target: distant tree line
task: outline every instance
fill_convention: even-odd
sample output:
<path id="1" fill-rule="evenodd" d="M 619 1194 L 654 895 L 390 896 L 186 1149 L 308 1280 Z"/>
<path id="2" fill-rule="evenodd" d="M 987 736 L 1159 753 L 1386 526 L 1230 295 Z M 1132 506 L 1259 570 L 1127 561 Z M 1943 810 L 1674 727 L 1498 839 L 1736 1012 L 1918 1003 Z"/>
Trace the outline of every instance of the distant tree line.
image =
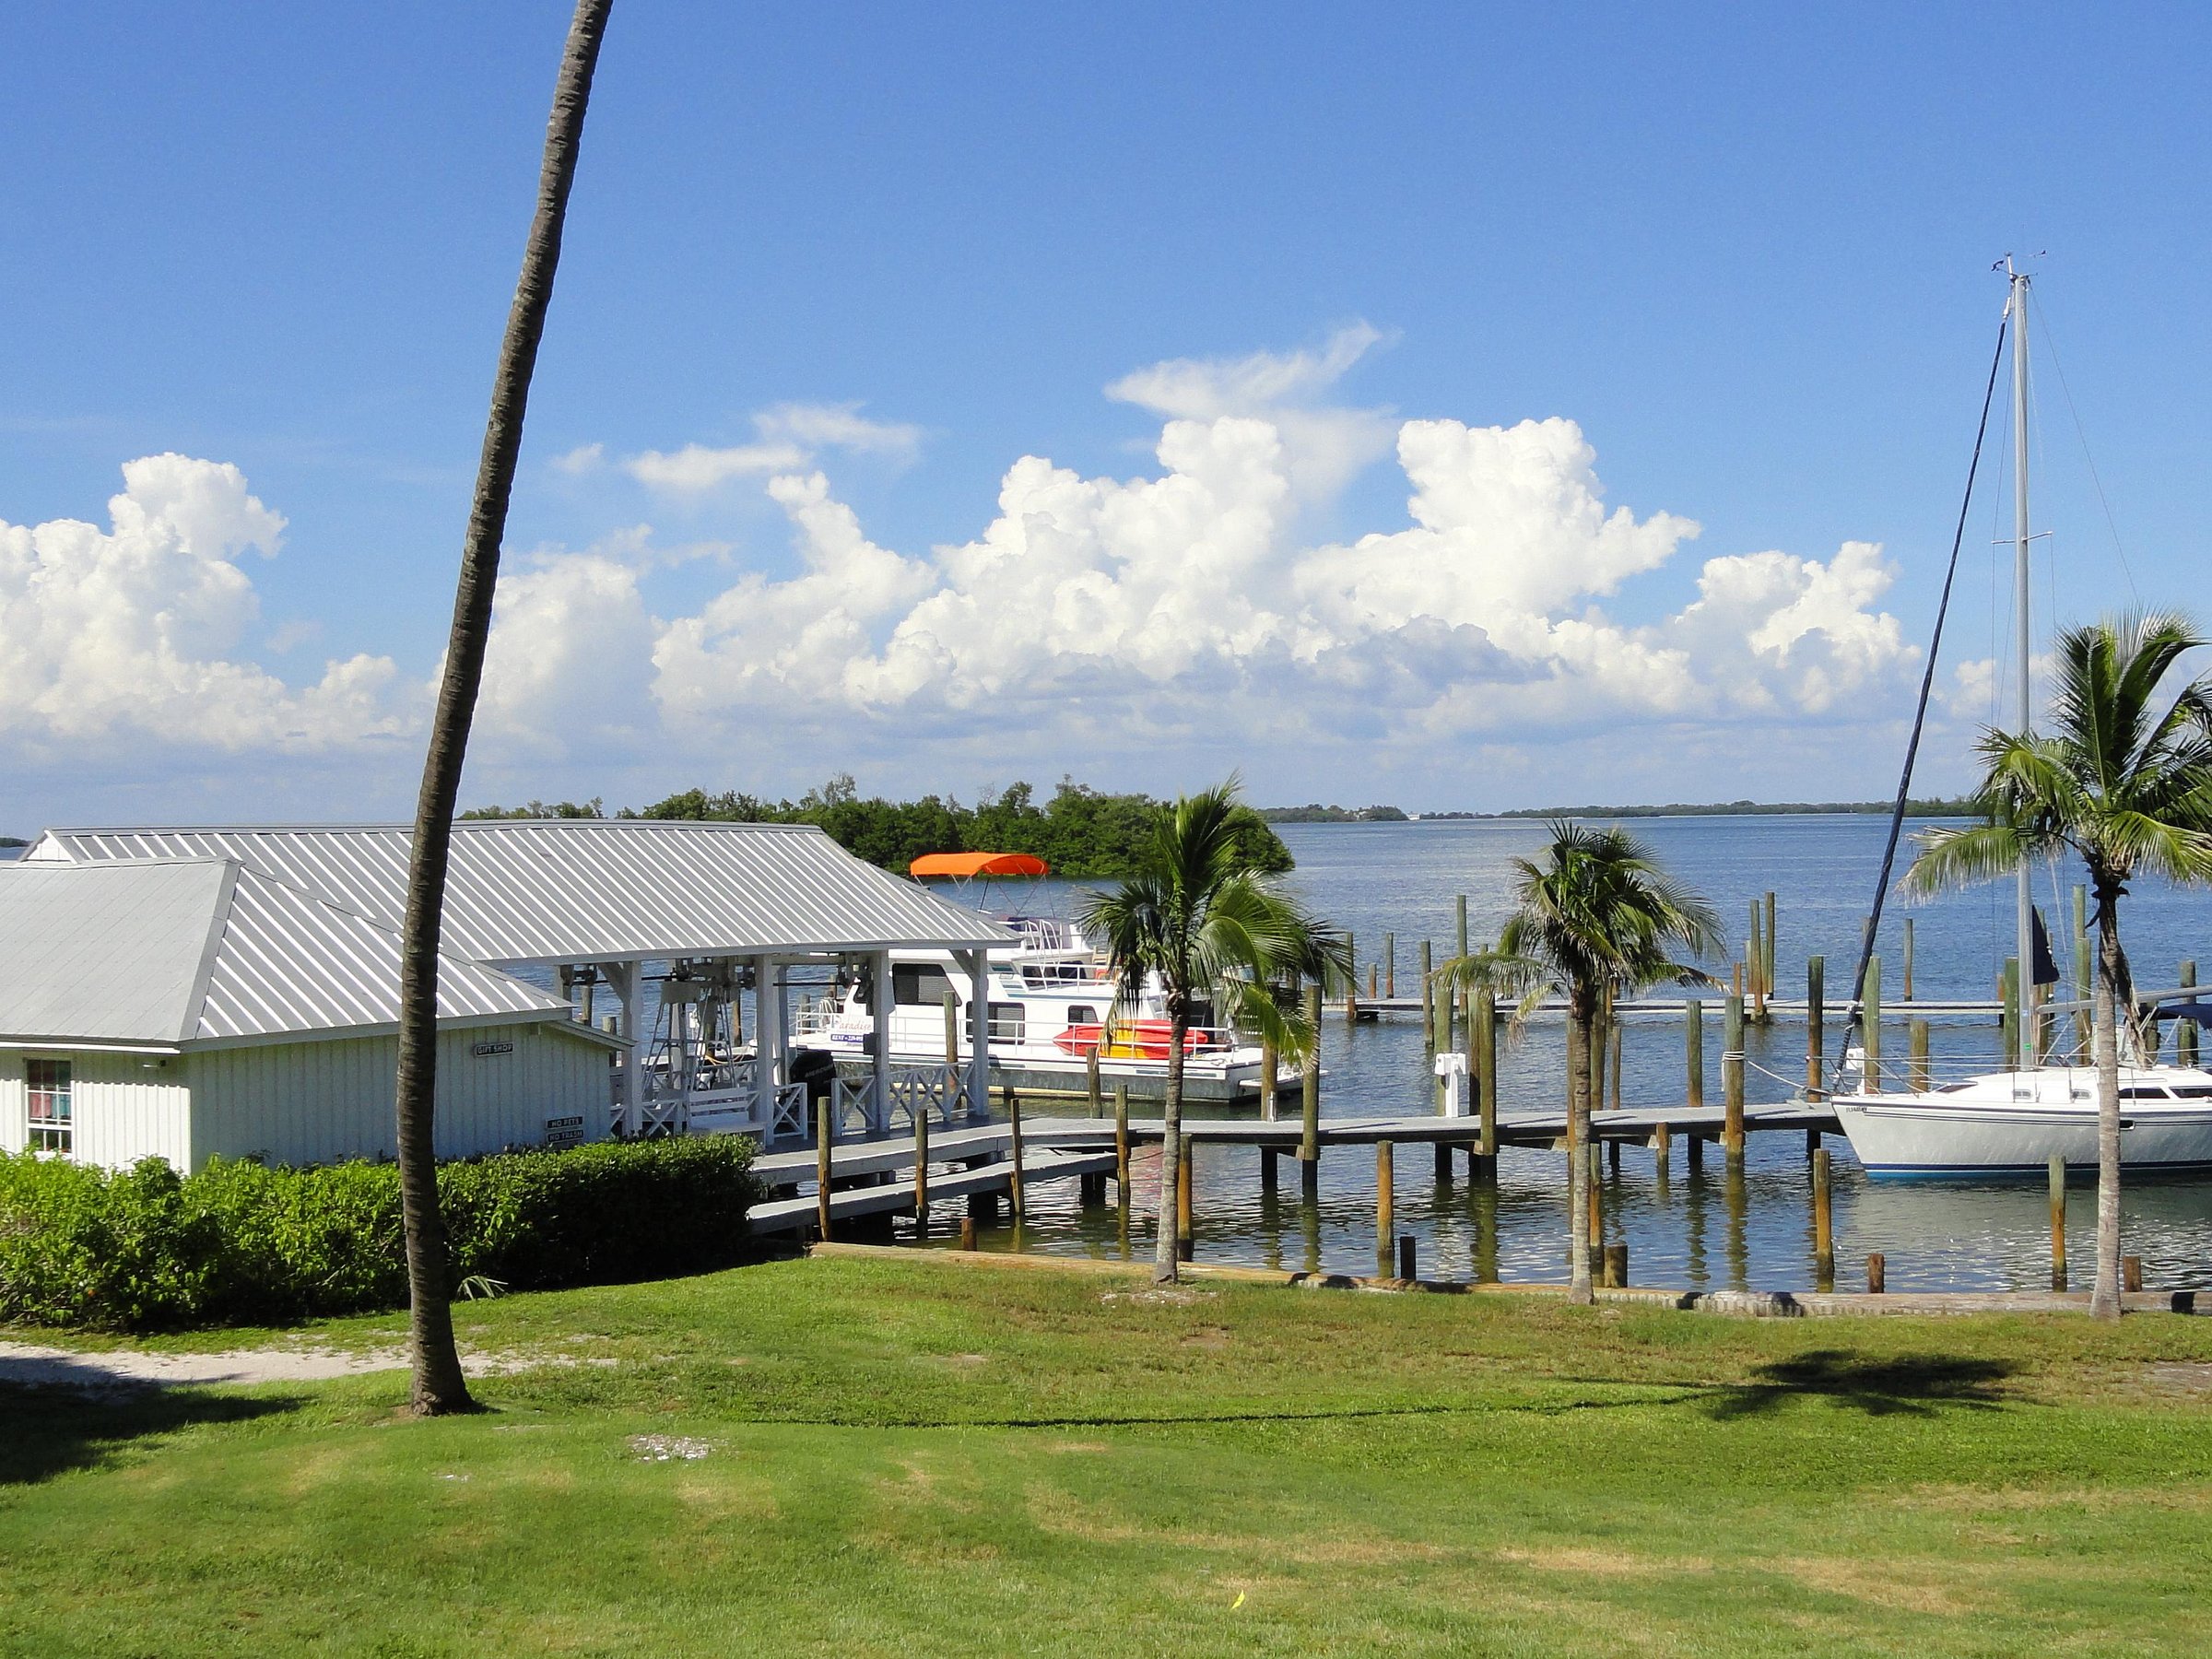
<path id="1" fill-rule="evenodd" d="M 1256 808 L 1259 818 L 1269 823 L 1319 823 L 1406 822 L 1409 816 L 1397 806 L 1379 805 L 1358 807 L 1347 807 L 1315 803 L 1303 806 Z"/>
<path id="2" fill-rule="evenodd" d="M 1834 815 L 1890 812 L 1894 801 L 1806 803 L 1760 803 L 1741 799 L 1730 803 L 1626 806 L 1590 806 L 1514 809 L 1492 815 L 1463 814 L 1430 814 L 1424 817 L 1447 818 L 1490 816 L 1504 818 L 1626 818 L 1700 816 Z M 1965 816 L 1973 810 L 1971 801 L 1963 798 L 1908 798 L 1906 812 L 1910 818 Z"/>
<path id="3" fill-rule="evenodd" d="M 842 773 L 795 800 L 769 800 L 741 792 L 686 790 L 640 809 L 620 808 L 615 818 L 815 824 L 856 857 L 902 874 L 915 856 L 931 852 L 984 851 L 1030 853 L 1045 860 L 1056 876 L 1080 879 L 1116 878 L 1135 873 L 1142 851 L 1156 835 L 1166 804 L 1144 794 L 1109 794 L 1064 779 L 1041 806 L 1029 782 L 1017 782 L 970 806 L 935 794 L 907 802 L 859 796 L 853 778 Z M 1240 806 L 1235 834 L 1242 856 L 1251 867 L 1268 874 L 1288 871 L 1294 864 L 1288 850 L 1258 813 Z M 606 818 L 600 798 L 582 803 L 533 801 L 520 807 L 486 806 L 464 812 L 463 818 Z"/>

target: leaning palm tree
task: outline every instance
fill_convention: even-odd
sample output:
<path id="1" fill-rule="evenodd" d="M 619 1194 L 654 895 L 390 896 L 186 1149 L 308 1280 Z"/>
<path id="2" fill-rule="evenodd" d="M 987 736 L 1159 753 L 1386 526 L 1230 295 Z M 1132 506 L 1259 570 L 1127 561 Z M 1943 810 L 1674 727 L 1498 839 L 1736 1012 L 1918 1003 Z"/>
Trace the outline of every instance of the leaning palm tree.
<path id="1" fill-rule="evenodd" d="M 1301 1061 L 1319 1038 L 1302 1011 L 1281 1007 L 1269 987 L 1290 973 L 1350 972 L 1350 950 L 1339 933 L 1313 918 L 1267 877 L 1253 869 L 1237 839 L 1243 815 L 1235 778 L 1218 787 L 1180 798 L 1164 813 L 1137 873 L 1115 888 L 1091 895 L 1079 915 L 1085 933 L 1104 945 L 1116 983 L 1116 1017 L 1133 1010 L 1150 986 L 1163 995 L 1169 1028 L 1163 1124 L 1160 1215 L 1156 1247 L 1156 1280 L 1175 1281 L 1179 1256 L 1175 1208 L 1182 1147 L 1181 1123 L 1185 1046 L 1198 1004 L 1212 1000 L 1224 1023 L 1254 1028 L 1286 1060 Z"/>
<path id="2" fill-rule="evenodd" d="M 1570 1300 L 1585 1305 L 1594 1300 L 1590 1268 L 1588 1159 L 1593 1041 L 1606 997 L 1630 995 L 1658 982 L 1709 983 L 1703 971 L 1674 955 L 1706 956 L 1720 947 L 1723 935 L 1717 916 L 1703 899 L 1662 871 L 1648 847 L 1622 830 L 1553 822 L 1550 841 L 1538 860 L 1515 859 L 1514 908 L 1495 948 L 1451 959 L 1436 971 L 1452 980 L 1516 996 L 1515 1023 L 1523 1022 L 1546 994 L 1563 994 L 1567 1000 L 1570 1134 Z"/>
<path id="3" fill-rule="evenodd" d="M 2159 688 L 2183 654 L 2206 641 L 2184 617 L 2152 611 L 2078 627 L 2061 635 L 2047 736 L 1987 730 L 1978 747 L 1986 771 L 1974 800 L 1980 824 L 1926 831 L 1903 887 L 1919 897 L 2017 870 L 2025 862 L 2069 852 L 2083 860 L 2094 899 L 2098 947 L 2092 1000 L 2092 1047 L 2099 1102 L 2097 1259 L 2091 1313 L 2115 1319 L 2121 1312 L 2119 1023 L 2124 1013 L 2134 1027 L 2133 988 L 2118 927 L 2118 903 L 2137 871 L 2188 884 L 2212 880 L 2212 680 L 2192 678 L 2160 708 Z"/>
<path id="4" fill-rule="evenodd" d="M 418 799 L 403 927 L 396 1084 L 396 1138 L 410 1305 L 411 1406 L 418 1415 L 440 1415 L 473 1407 L 455 1348 L 450 1309 L 448 1241 L 438 1197 L 434 1147 L 438 961 L 452 824 L 485 656 L 501 547 L 531 380 L 550 299 L 593 76 L 612 0 L 578 0 L 559 71 L 544 148 L 537 204 L 501 348 L 462 559 L 453 615 Z"/>

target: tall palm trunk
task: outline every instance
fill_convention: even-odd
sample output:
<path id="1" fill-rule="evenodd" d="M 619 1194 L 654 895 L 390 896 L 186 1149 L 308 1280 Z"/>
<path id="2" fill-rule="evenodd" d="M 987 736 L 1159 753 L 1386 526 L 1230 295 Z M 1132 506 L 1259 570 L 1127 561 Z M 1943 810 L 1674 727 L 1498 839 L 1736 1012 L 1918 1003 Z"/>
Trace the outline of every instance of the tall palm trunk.
<path id="1" fill-rule="evenodd" d="M 488 640 L 500 551 L 534 367 L 551 293 L 592 79 L 612 0 L 578 0 L 558 78 L 542 161 L 537 205 L 500 352 L 462 559 L 451 631 L 418 800 L 402 939 L 396 1102 L 398 1159 L 411 1314 L 412 1406 L 421 1416 L 472 1408 L 453 1340 L 448 1288 L 449 1248 L 437 1190 L 434 1131 L 437 1028 L 437 967 L 452 825 Z"/>
<path id="2" fill-rule="evenodd" d="M 1571 1259 L 1569 1301 L 1586 1306 L 1594 1301 L 1590 1265 L 1591 1241 L 1588 1235 L 1589 1202 L 1589 1153 L 1592 1059 L 1596 1021 L 1595 996 L 1590 987 L 1578 985 L 1571 989 L 1569 1013 L 1569 1192 Z"/>
<path id="3" fill-rule="evenodd" d="M 2093 1050 L 2098 1088 L 2098 1190 L 2095 1278 L 2090 1308 L 2093 1316 L 2114 1319 L 2121 1316 L 2121 1141 L 2118 1066 L 2118 1000 L 2128 977 L 2117 927 L 2116 885 L 2106 877 L 2096 881 L 2099 957 L 2093 999 Z"/>
<path id="4" fill-rule="evenodd" d="M 1179 1279 L 1181 1161 L 1183 1155 L 1181 1132 L 1181 1117 L 1184 1068 L 1184 1042 L 1189 1025 L 1189 1003 L 1185 994 L 1171 988 L 1167 997 L 1170 1034 L 1164 1103 L 1160 1190 L 1156 1245 L 1155 1282 L 1172 1283 Z"/>

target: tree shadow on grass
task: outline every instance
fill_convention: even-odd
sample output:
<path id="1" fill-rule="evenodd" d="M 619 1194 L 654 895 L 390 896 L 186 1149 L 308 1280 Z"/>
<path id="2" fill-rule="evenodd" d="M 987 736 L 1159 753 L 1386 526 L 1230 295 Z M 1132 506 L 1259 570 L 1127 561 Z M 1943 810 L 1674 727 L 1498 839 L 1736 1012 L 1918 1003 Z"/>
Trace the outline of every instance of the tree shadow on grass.
<path id="1" fill-rule="evenodd" d="M 1755 1382 L 1720 1386 L 1706 1407 L 1710 1415 L 1725 1419 L 1771 1413 L 1794 1398 L 1818 1396 L 1877 1417 L 1895 1415 L 1931 1416 L 1943 1406 L 1994 1411 L 2006 1404 L 2001 1384 L 2018 1368 L 2006 1360 L 1930 1354 L 1866 1359 L 1839 1350 L 1814 1350 L 1757 1368 Z"/>
<path id="2" fill-rule="evenodd" d="M 0 1381 L 0 1488 L 40 1482 L 69 1471 L 97 1466 L 133 1442 L 197 1426 L 240 1422 L 295 1410 L 305 1403 L 301 1397 L 222 1394 L 198 1390 L 117 1382 L 105 1372 L 56 1361 L 65 1370 L 82 1371 L 82 1377 L 60 1377 L 41 1385 Z"/>

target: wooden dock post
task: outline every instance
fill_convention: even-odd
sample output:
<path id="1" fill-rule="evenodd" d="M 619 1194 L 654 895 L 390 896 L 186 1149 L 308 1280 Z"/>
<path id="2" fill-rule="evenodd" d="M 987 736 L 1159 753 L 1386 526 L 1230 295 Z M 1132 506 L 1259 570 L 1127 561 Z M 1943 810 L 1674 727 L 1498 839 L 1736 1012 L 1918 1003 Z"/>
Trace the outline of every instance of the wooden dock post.
<path id="1" fill-rule="evenodd" d="M 1126 1082 L 1117 1082 L 1114 1087 L 1114 1122 L 1115 1172 L 1117 1205 L 1125 1217 L 1129 1211 L 1131 1199 L 1129 1112 L 1129 1091 Z"/>
<path id="2" fill-rule="evenodd" d="M 1607 1098 L 1615 1111 L 1623 1109 L 1622 1079 L 1625 1041 L 1625 1023 L 1611 1008 L 1611 999 L 1608 995 L 1607 1032 L 1608 1065 Z"/>
<path id="3" fill-rule="evenodd" d="M 1400 1281 L 1410 1284 L 1418 1281 L 1417 1245 L 1415 1235 L 1402 1233 L 1397 1240 L 1397 1277 Z"/>
<path id="4" fill-rule="evenodd" d="M 834 1089 L 823 1097 L 817 1116 L 818 1237 L 825 1242 L 830 1240 L 834 1094 Z"/>
<path id="5" fill-rule="evenodd" d="M 1763 1021 L 1768 1016 L 1767 1003 L 1774 996 L 1776 989 L 1776 951 L 1778 922 L 1776 893 L 1771 889 L 1764 893 L 1764 925 L 1762 936 L 1762 955 L 1760 1015 Z"/>
<path id="6" fill-rule="evenodd" d="M 1013 1224 L 1018 1229 L 1026 1221 L 1026 1205 L 1023 1169 L 1023 1135 L 1019 1096 L 1010 1085 L 1004 1090 L 1004 1100 L 1008 1118 L 1011 1152 L 1009 1192 Z"/>
<path id="7" fill-rule="evenodd" d="M 1452 1160 L 1453 1148 L 1450 1143 L 1440 1139 L 1433 1146 L 1435 1183 L 1441 1188 L 1448 1190 L 1453 1179 Z"/>
<path id="8" fill-rule="evenodd" d="M 1909 1022 L 1909 1087 L 1917 1091 L 1926 1091 L 1932 1085 L 1930 1064 L 1930 1023 L 1926 1018 L 1915 1018 Z"/>
<path id="9" fill-rule="evenodd" d="M 1908 916 L 1902 920 L 1902 977 L 1901 1000 L 1910 1004 L 1914 996 L 1915 931 L 1913 918 Z"/>
<path id="10" fill-rule="evenodd" d="M 1476 993 L 1471 1035 L 1475 1046 L 1472 1068 L 1477 1088 L 1480 1136 L 1476 1174 L 1486 1182 L 1495 1183 L 1497 1153 L 1497 1113 L 1496 1007 L 1494 992 L 1487 987 Z"/>
<path id="11" fill-rule="evenodd" d="M 1886 1294 L 1886 1260 L 1883 1253 L 1870 1253 L 1866 1259 L 1867 1293 L 1872 1294 Z"/>
<path id="12" fill-rule="evenodd" d="M 1384 944 L 1384 996 L 1389 999 L 1395 999 L 1395 963 L 1394 933 L 1386 932 L 1383 936 Z"/>
<path id="13" fill-rule="evenodd" d="M 1188 1262 L 1194 1259 L 1194 1174 L 1195 1141 L 1186 1135 L 1183 1138 L 1178 1161 L 1174 1206 L 1177 1253 L 1180 1261 Z"/>
<path id="14" fill-rule="evenodd" d="M 1264 1145 L 1260 1148 L 1263 1195 L 1272 1196 L 1278 1190 L 1278 1175 L 1277 1161 L 1279 1154 L 1277 1147 Z"/>
<path id="15" fill-rule="evenodd" d="M 1279 1061 L 1275 1043 L 1271 1038 L 1263 1038 L 1261 1051 L 1259 1102 L 1262 1121 L 1276 1121 L 1277 1114 L 1277 1081 Z"/>
<path id="16" fill-rule="evenodd" d="M 2198 1027 L 2194 1020 L 2183 1019 L 2176 1022 L 2176 1060 L 2178 1065 L 2194 1068 L 2198 1063 Z M 2197 973 L 2195 960 L 2188 959 L 2180 963 L 2179 984 L 2191 989 L 2195 988 Z"/>
<path id="17" fill-rule="evenodd" d="M 1862 1043 L 1864 1061 L 1864 1088 L 1866 1092 L 1877 1092 L 1881 1087 L 1881 1015 L 1882 972 L 1880 957 L 1872 955 L 1868 959 L 1862 992 Z"/>
<path id="18" fill-rule="evenodd" d="M 1764 1018 L 1764 1001 L 1761 980 L 1765 954 L 1762 935 L 1763 911 L 1759 900 L 1754 897 L 1749 906 L 1749 927 L 1745 952 L 1746 985 L 1750 1018 L 1758 1019 Z"/>
<path id="19" fill-rule="evenodd" d="M 2143 1286 L 2142 1258 L 2138 1255 L 2124 1255 L 2122 1259 L 2122 1288 L 2124 1292 L 2134 1293 L 2142 1291 Z"/>
<path id="20" fill-rule="evenodd" d="M 1320 1064 L 1317 1047 L 1310 1047 L 1301 1066 L 1301 1129 L 1300 1149 L 1302 1191 L 1309 1196 L 1316 1193 L 1318 1185 L 1318 1131 L 1320 1110 Z M 1320 1004 L 1318 988 L 1309 988 L 1305 994 L 1304 1011 L 1310 1024 L 1318 1024 Z"/>
<path id="21" fill-rule="evenodd" d="M 913 1183 L 915 1220 L 918 1233 L 925 1234 L 928 1227 L 929 1190 L 928 1177 L 930 1132 L 929 1113 L 926 1101 L 918 1099 L 913 1114 L 914 1144 L 914 1164 Z"/>
<path id="22" fill-rule="evenodd" d="M 1587 1177 L 1585 1182 L 1587 1196 L 1587 1244 L 1590 1263 L 1593 1272 L 1602 1271 L 1602 1253 L 1604 1238 L 1600 1140 L 1593 1127 L 1584 1154 L 1587 1160 Z"/>
<path id="23" fill-rule="evenodd" d="M 1704 1108 L 1704 1042 L 1702 1022 L 1702 1002 L 1692 997 L 1684 1003 L 1686 1043 L 1687 1102 L 1689 1111 L 1700 1113 Z"/>
<path id="24" fill-rule="evenodd" d="M 1438 1047 L 1434 1014 L 1435 994 L 1431 978 L 1432 969 L 1432 953 L 1430 941 L 1425 938 L 1419 944 L 1418 952 L 1418 980 L 1422 1007 L 1423 1049 L 1425 1059 L 1433 1056 Z"/>
<path id="25" fill-rule="evenodd" d="M 1745 1009 L 1741 995 L 1731 992 L 1724 1007 L 1723 1069 L 1724 1075 L 1724 1149 L 1732 1167 L 1743 1160 L 1745 1147 L 1743 1120 L 1745 1088 Z"/>
<path id="26" fill-rule="evenodd" d="M 1394 1229 L 1394 1145 L 1387 1139 L 1376 1142 L 1377 1229 L 1378 1249 L 1383 1271 L 1387 1272 L 1390 1243 Z"/>
<path id="27" fill-rule="evenodd" d="M 1093 1043 L 1086 1055 L 1086 1091 L 1088 1115 L 1095 1119 L 1103 1115 L 1103 1106 L 1099 1052 L 1100 1044 Z"/>
<path id="28" fill-rule="evenodd" d="M 1834 1258 L 1832 1230 L 1830 1152 L 1822 1147 L 1814 1153 L 1812 1167 L 1812 1194 L 1816 1285 L 1822 1291 L 1832 1290 L 1834 1284 Z"/>
<path id="29" fill-rule="evenodd" d="M 1701 1173 L 1703 1168 L 1705 1138 L 1692 1131 L 1684 1135 L 1688 1169 L 1693 1174 Z"/>
<path id="30" fill-rule="evenodd" d="M 1629 1246 L 1625 1242 L 1605 1245 L 1603 1252 L 1601 1283 L 1604 1287 L 1615 1288 L 1625 1288 L 1629 1283 Z"/>
<path id="31" fill-rule="evenodd" d="M 1824 1099 L 1825 997 L 1825 958 L 1819 954 L 1808 957 L 1806 971 L 1807 995 L 1806 1030 L 1806 1099 L 1817 1103 Z"/>
<path id="32" fill-rule="evenodd" d="M 1463 959 L 1469 954 L 1469 942 L 1466 896 L 1463 893 L 1455 897 L 1455 934 L 1456 956 Z"/>
<path id="33" fill-rule="evenodd" d="M 1346 936 L 1347 966 L 1344 983 L 1346 1018 L 1347 1024 L 1357 1024 L 1359 1013 L 1359 991 L 1358 964 L 1354 936 L 1348 931 Z"/>
<path id="34" fill-rule="evenodd" d="M 1669 1171 L 1672 1137 L 1670 1125 L 1664 1121 L 1653 1125 L 1649 1145 L 1654 1155 L 1654 1166 L 1656 1178 L 1664 1184 Z"/>
<path id="35" fill-rule="evenodd" d="M 2066 1166 L 2063 1155 L 2053 1154 L 2050 1157 L 2048 1170 L 2051 1242 L 2051 1287 L 2055 1291 L 2066 1290 L 2068 1283 L 2066 1240 Z"/>
<path id="36" fill-rule="evenodd" d="M 971 1215 L 962 1216 L 960 1222 L 959 1248 L 963 1251 L 971 1252 L 978 1248 L 976 1218 Z"/>

